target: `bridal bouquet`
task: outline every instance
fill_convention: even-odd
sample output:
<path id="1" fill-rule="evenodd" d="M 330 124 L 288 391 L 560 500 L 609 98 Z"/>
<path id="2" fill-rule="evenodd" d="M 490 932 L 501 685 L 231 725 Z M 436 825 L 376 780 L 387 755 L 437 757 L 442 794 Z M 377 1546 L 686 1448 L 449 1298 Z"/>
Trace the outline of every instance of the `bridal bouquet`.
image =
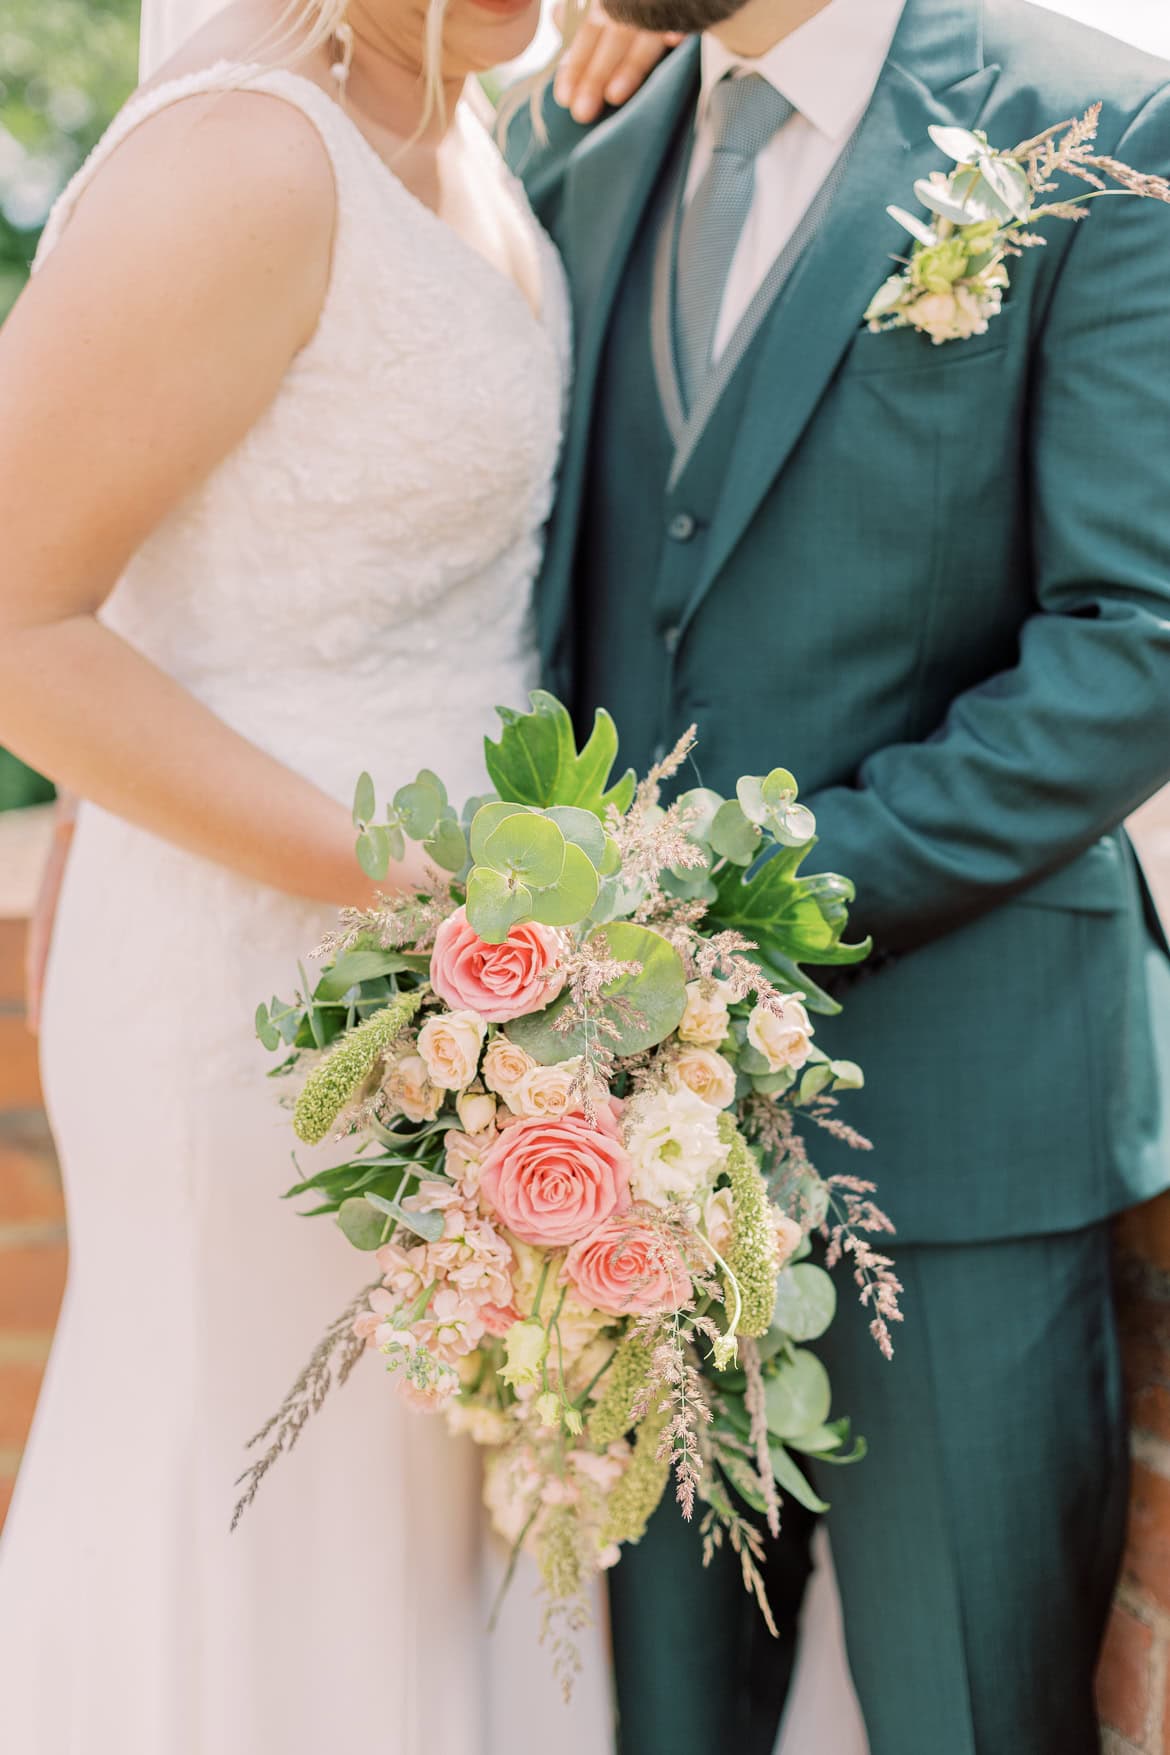
<path id="1" fill-rule="evenodd" d="M 344 1157 L 295 1184 L 376 1264 L 376 1277 L 325 1337 L 283 1407 L 260 1435 L 237 1516 L 275 1460 L 367 1346 L 383 1358 L 399 1393 L 486 1448 L 486 1504 L 505 1541 L 536 1556 L 565 1675 L 592 1578 L 641 1537 L 672 1476 L 684 1515 L 699 1512 L 707 1553 L 729 1541 L 765 1614 L 759 1531 L 745 1505 L 777 1531 L 783 1494 L 820 1508 L 799 1457 L 853 1461 L 847 1420 L 831 1420 L 829 1377 L 809 1344 L 834 1320 L 835 1283 L 810 1257 L 812 1233 L 824 1233 L 829 1267 L 848 1256 L 879 1347 L 888 1354 L 900 1286 L 870 1236 L 891 1229 L 861 1179 L 817 1175 L 805 1139 L 817 1125 L 865 1146 L 836 1114 L 837 1095 L 862 1084 L 861 1070 L 818 1049 L 809 1012 L 838 1009 L 803 967 L 858 962 L 868 947 L 842 942 L 853 888 L 844 877 L 799 875 L 816 827 L 786 770 L 741 779 L 731 800 L 699 787 L 663 805 L 660 790 L 688 757 L 691 735 L 639 784 L 631 772 L 611 783 L 618 737 L 605 713 L 580 751 L 564 706 L 538 692 L 528 713 L 502 711 L 503 733 L 484 752 L 493 793 L 455 810 L 438 775 L 425 771 L 399 790 L 380 820 L 368 775 L 357 786 L 358 858 L 376 881 L 410 838 L 425 845 L 437 875 L 427 888 L 345 916 L 321 952 L 325 971 L 292 1000 L 259 1007 L 258 1035 L 298 1080 L 292 1126 L 302 1142 L 344 1141 Z"/>

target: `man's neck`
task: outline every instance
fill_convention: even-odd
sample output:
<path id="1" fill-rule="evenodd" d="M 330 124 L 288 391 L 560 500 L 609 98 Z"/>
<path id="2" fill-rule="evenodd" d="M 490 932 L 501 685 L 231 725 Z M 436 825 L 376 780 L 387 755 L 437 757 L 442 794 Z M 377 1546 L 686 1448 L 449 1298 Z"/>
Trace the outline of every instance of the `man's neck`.
<path id="1" fill-rule="evenodd" d="M 748 59 L 758 58 L 826 8 L 833 0 L 745 0 L 747 4 L 710 32 L 733 54 Z"/>

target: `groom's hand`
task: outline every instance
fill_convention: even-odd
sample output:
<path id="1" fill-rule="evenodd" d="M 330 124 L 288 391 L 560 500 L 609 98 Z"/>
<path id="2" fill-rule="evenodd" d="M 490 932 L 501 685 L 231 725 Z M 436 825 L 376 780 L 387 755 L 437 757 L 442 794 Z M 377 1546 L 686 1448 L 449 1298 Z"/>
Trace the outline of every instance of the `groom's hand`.
<path id="1" fill-rule="evenodd" d="M 580 124 L 597 122 L 606 106 L 619 107 L 635 94 L 668 51 L 683 39 L 677 35 L 658 35 L 614 23 L 599 5 L 595 5 L 578 29 L 555 77 L 554 94 L 557 101 Z"/>

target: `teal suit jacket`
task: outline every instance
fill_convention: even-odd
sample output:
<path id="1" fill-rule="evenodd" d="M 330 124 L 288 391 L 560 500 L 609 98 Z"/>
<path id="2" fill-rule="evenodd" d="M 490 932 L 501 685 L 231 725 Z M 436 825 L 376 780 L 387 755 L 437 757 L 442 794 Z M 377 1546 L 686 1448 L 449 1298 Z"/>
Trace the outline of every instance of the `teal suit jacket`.
<path id="1" fill-rule="evenodd" d="M 1043 1234 L 1081 1227 L 1165 1188 L 1170 1140 L 1170 961 L 1122 820 L 1170 776 L 1170 208 L 1148 200 L 1099 201 L 1087 224 L 1049 227 L 1049 244 L 1014 263 L 1008 304 L 983 337 L 935 348 L 914 332 L 866 333 L 860 315 L 907 239 L 886 204 L 913 205 L 913 181 L 946 163 L 926 133 L 931 122 L 976 127 L 1008 146 L 1103 99 L 1101 147 L 1148 171 L 1170 172 L 1170 67 L 1019 0 L 911 0 L 827 221 L 782 293 L 759 349 L 716 514 L 701 534 L 701 560 L 674 656 L 672 709 L 679 730 L 696 721 L 704 782 L 729 791 L 739 773 L 790 766 L 819 822 L 813 867 L 843 871 L 857 882 L 856 929 L 873 935 L 884 962 L 850 989 L 843 1014 L 819 1025 L 823 1046 L 864 1064 L 869 1082 L 847 1114 L 876 1144 L 868 1163 L 904 1242 L 942 1242 Z M 508 150 L 567 263 L 576 321 L 577 387 L 538 607 L 548 683 L 571 696 L 575 583 L 590 445 L 601 359 L 626 263 L 672 139 L 697 97 L 698 55 L 694 43 L 675 53 L 627 109 L 587 133 L 549 103 L 545 144 L 522 115 L 511 127 Z M 628 502 L 605 516 L 652 517 L 632 466 Z M 853 1155 L 817 1143 L 825 1168 L 857 1170 Z M 612 700 L 619 726 L 635 724 L 643 702 Z"/>

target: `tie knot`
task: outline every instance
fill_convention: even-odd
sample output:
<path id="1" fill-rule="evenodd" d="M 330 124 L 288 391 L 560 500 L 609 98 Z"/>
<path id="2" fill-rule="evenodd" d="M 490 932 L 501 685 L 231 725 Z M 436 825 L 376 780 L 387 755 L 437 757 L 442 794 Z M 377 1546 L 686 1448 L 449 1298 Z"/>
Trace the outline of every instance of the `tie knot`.
<path id="1" fill-rule="evenodd" d="M 753 160 L 794 113 L 794 106 L 761 75 L 752 73 L 740 76 L 726 74 L 713 89 L 710 101 L 710 116 L 714 150 Z"/>

